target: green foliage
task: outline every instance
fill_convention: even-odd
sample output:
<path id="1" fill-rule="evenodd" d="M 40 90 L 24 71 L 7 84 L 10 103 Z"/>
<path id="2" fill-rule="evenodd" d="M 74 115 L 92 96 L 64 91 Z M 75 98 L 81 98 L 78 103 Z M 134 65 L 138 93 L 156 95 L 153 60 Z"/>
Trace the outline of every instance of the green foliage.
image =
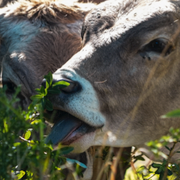
<path id="1" fill-rule="evenodd" d="M 20 92 L 20 88 L 17 89 L 10 101 L 6 96 L 5 89 L 0 89 L 0 179 L 4 180 L 17 179 L 27 179 L 31 180 L 42 179 L 42 180 L 47 178 L 55 180 L 58 179 L 62 179 L 64 176 L 62 172 L 63 169 L 66 168 L 66 163 L 70 161 L 63 155 L 67 154 L 74 149 L 71 147 L 60 148 L 55 152 L 50 144 L 45 144 L 44 139 L 45 137 L 44 132 L 45 126 L 43 117 L 43 113 L 44 109 L 52 110 L 52 105 L 48 99 L 48 95 L 53 93 L 60 93 L 59 87 L 65 86 L 69 83 L 63 82 L 52 84 L 52 75 L 50 72 L 46 77 L 46 88 L 42 87 L 36 90 L 38 94 L 32 97 L 33 102 L 32 102 L 27 111 L 23 111 L 20 107 L 16 107 L 16 104 L 19 100 L 16 95 Z M 71 164 L 77 164 L 85 168 L 85 165 L 76 161 L 71 160 Z"/>
<path id="2" fill-rule="evenodd" d="M 38 94 L 31 97 L 31 98 L 33 101 L 32 105 L 34 106 L 35 104 L 40 103 L 42 104 L 43 109 L 48 109 L 46 110 L 52 111 L 53 109 L 53 108 L 52 104 L 48 98 L 48 95 L 57 94 L 58 94 L 62 91 L 60 91 L 61 88 L 69 86 L 69 83 L 64 81 L 60 81 L 55 83 L 52 83 L 52 75 L 53 74 L 49 73 L 44 77 L 46 80 L 45 84 L 46 83 L 45 87 L 43 86 L 42 85 L 40 89 L 36 89 L 36 91 Z"/>
<path id="3" fill-rule="evenodd" d="M 160 180 L 164 180 L 168 179 L 168 177 L 172 176 L 173 178 L 172 177 L 173 180 L 178 179 L 180 178 L 180 165 L 175 163 L 170 163 L 170 161 L 172 157 L 175 153 L 180 153 L 180 151 L 176 151 L 174 150 L 176 145 L 180 142 L 180 129 L 178 128 L 179 129 L 170 128 L 169 133 L 168 135 L 164 136 L 162 136 L 159 140 L 151 141 L 147 143 L 147 146 L 149 146 L 154 155 L 158 157 L 160 156 L 163 158 L 163 162 L 161 163 L 152 163 L 148 168 L 145 166 L 141 166 L 140 169 L 138 169 L 137 173 L 144 179 L 148 179 L 156 175 L 158 175 L 158 179 Z M 179 109 L 168 113 L 166 115 L 160 116 L 163 118 L 175 118 L 180 117 L 180 111 Z M 163 148 L 164 147 L 166 148 L 168 152 L 167 154 L 163 153 L 161 149 Z M 146 170 L 146 174 L 143 174 L 144 170 L 145 168 Z M 172 145 L 172 147 L 169 147 L 170 142 Z M 138 161 L 136 157 L 134 161 Z M 138 160 L 142 160 L 140 159 L 138 159 Z"/>

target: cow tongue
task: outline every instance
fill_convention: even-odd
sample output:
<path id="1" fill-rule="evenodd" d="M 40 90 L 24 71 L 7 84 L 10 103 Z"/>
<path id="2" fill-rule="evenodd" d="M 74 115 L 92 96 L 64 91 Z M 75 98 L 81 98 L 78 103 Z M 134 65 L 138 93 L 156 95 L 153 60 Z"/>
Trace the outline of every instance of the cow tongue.
<path id="1" fill-rule="evenodd" d="M 89 132 L 94 131 L 94 128 L 93 128 L 79 120 L 79 119 L 71 115 L 66 113 L 66 114 L 61 117 L 60 118 L 54 125 L 50 133 L 46 139 L 46 143 L 47 143 L 51 142 L 53 145 L 57 145 L 60 142 L 65 145 L 69 145 L 69 144 L 85 134 L 85 133 Z"/>

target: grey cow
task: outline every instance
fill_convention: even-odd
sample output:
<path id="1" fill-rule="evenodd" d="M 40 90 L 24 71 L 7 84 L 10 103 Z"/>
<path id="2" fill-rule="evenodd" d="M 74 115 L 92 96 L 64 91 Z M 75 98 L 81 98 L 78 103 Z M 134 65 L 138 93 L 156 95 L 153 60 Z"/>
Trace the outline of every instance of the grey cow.
<path id="1" fill-rule="evenodd" d="M 105 145 L 116 147 L 128 147 L 130 146 L 143 147 L 145 142 L 159 138 L 167 133 L 170 127 L 180 128 L 180 119 L 162 119 L 160 117 L 168 112 L 180 107 L 180 80 L 179 76 L 180 66 L 180 1 L 162 0 L 119 0 L 115 1 L 107 1 L 99 5 L 86 16 L 82 31 L 83 42 L 83 46 L 82 50 L 72 57 L 68 62 L 55 72 L 53 76 L 56 81 L 64 80 L 70 82 L 70 86 L 68 91 L 52 97 L 55 108 L 64 113 L 64 117 L 59 119 L 49 136 L 48 140 L 52 140 L 55 146 L 60 142 L 66 145 L 74 146 L 74 152 L 83 152 L 91 146 Z M 65 126 L 63 122 L 67 118 L 73 127 L 67 127 L 66 135 L 55 137 L 54 136 L 56 130 L 60 131 Z M 180 159 L 174 155 L 171 161 Z M 105 142 L 103 137 L 107 137 Z"/>

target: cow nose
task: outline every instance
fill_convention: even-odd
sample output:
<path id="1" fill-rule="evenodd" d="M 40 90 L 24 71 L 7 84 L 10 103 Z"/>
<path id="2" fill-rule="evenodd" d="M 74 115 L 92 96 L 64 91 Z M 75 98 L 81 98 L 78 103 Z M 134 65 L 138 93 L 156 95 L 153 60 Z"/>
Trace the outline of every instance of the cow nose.
<path id="1" fill-rule="evenodd" d="M 81 87 L 79 83 L 75 81 L 69 80 L 71 79 L 63 78 L 58 80 L 57 79 L 53 79 L 52 84 L 56 83 L 57 82 L 62 82 L 60 81 L 68 82 L 69 84 L 69 86 L 68 86 L 62 87 L 64 86 L 60 87 L 60 89 L 61 91 L 65 93 L 69 93 L 68 94 L 77 92 L 81 90 Z M 46 79 L 43 79 L 42 83 L 41 85 L 45 87 L 46 87 Z"/>

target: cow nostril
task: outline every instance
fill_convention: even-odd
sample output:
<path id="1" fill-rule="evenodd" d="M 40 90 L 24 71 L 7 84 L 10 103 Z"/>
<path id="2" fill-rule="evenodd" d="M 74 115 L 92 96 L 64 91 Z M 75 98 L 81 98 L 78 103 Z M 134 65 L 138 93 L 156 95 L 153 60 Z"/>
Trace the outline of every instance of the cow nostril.
<path id="1" fill-rule="evenodd" d="M 78 82 L 71 82 L 70 85 L 62 88 L 61 87 L 61 91 L 65 93 L 73 93 L 78 92 L 81 88 Z"/>
<path id="2" fill-rule="evenodd" d="M 52 83 L 54 84 L 61 81 L 64 81 L 69 83 L 69 86 L 65 86 L 64 88 L 64 86 L 60 86 L 59 88 L 62 92 L 70 94 L 70 93 L 74 93 L 80 91 L 81 89 L 81 87 L 79 83 L 75 81 L 73 81 L 69 79 L 63 78 L 64 79 L 57 80 L 53 79 Z M 43 79 L 42 83 L 41 84 L 45 89 L 46 87 L 46 79 Z"/>
<path id="3" fill-rule="evenodd" d="M 60 87 L 60 90 L 65 93 L 69 93 L 68 94 L 77 92 L 81 90 L 81 87 L 79 83 L 75 81 L 73 81 L 69 79 L 63 78 L 64 79 L 57 80 L 53 80 L 53 83 L 60 82 L 60 81 L 64 81 L 69 83 L 69 86 L 64 87 Z"/>

